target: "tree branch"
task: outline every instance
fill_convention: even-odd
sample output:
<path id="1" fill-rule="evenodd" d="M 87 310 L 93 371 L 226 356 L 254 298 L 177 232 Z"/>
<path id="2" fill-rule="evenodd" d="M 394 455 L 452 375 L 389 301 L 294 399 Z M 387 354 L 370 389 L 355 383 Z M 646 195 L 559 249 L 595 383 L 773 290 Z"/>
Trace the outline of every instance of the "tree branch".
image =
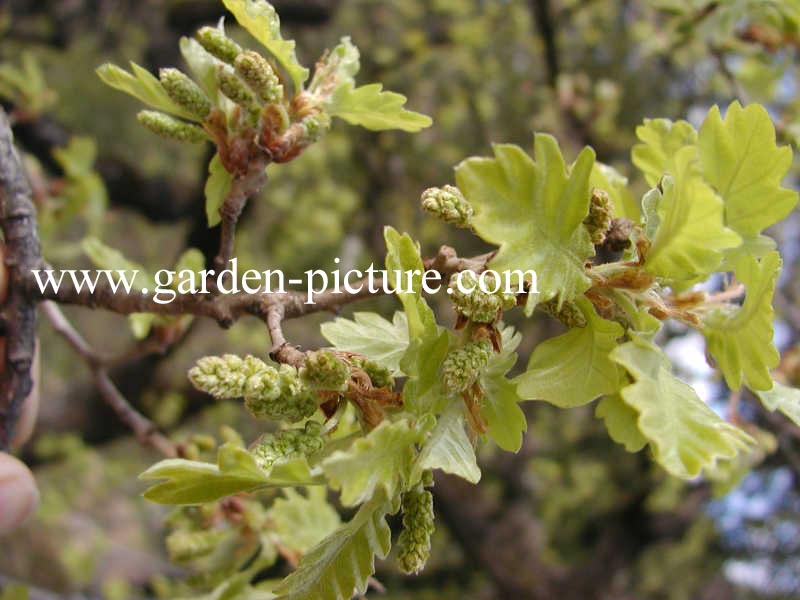
<path id="1" fill-rule="evenodd" d="M 157 430 L 156 425 L 140 413 L 132 406 L 117 388 L 110 378 L 104 361 L 72 325 L 57 305 L 51 301 L 42 302 L 41 309 L 56 332 L 60 334 L 86 363 L 91 371 L 94 383 L 103 399 L 114 411 L 121 420 L 131 429 L 142 444 L 150 446 L 165 455 L 171 457 L 177 456 L 177 450 L 174 444 Z"/>
<path id="2" fill-rule="evenodd" d="M 35 311 L 33 303 L 26 297 L 23 282 L 30 274 L 30 270 L 40 267 L 42 261 L 31 189 L 18 154 L 13 144 L 13 136 L 6 114 L 0 108 L 0 226 L 4 237 L 6 249 L 5 263 L 9 270 L 9 289 L 6 301 L 0 310 L 0 328 L 6 340 L 6 351 L 0 377 L 0 450 L 6 450 L 14 436 L 14 432 L 23 402 L 32 389 L 31 365 L 33 361 L 35 341 Z"/>

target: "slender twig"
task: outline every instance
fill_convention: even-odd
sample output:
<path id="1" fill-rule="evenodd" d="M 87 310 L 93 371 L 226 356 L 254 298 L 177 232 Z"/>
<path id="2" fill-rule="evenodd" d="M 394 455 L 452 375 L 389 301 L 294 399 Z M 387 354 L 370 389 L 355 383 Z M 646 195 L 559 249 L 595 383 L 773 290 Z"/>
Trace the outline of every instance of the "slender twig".
<path id="1" fill-rule="evenodd" d="M 41 255 L 31 188 L 25 174 L 20 157 L 13 145 L 13 136 L 6 114 L 0 108 L 0 224 L 6 248 L 5 261 L 9 271 L 8 295 L 4 304 L 0 309 L 0 331 L 6 338 L 6 350 L 0 374 L 0 450 L 7 449 L 13 437 L 23 402 L 32 389 L 31 367 L 34 355 L 35 339 L 35 310 L 32 302 L 25 296 L 23 282 L 30 272 L 41 264 Z"/>
<path id="2" fill-rule="evenodd" d="M 235 178 L 220 210 L 221 223 L 219 251 L 214 260 L 214 269 L 218 273 L 227 268 L 229 262 L 234 254 L 235 230 L 242 212 L 249 198 L 258 193 L 266 183 L 267 177 L 265 172 L 266 162 L 262 160 L 256 160 L 249 167 L 246 175 Z"/>
<path id="3" fill-rule="evenodd" d="M 80 357 L 85 361 L 91 372 L 94 383 L 103 399 L 114 411 L 117 415 L 134 433 L 140 442 L 157 450 L 166 456 L 173 457 L 177 455 L 176 446 L 159 432 L 154 424 L 131 405 L 114 384 L 109 375 L 104 362 L 96 352 L 73 326 L 58 306 L 51 301 L 41 303 L 41 309 L 56 332 L 60 334 Z"/>

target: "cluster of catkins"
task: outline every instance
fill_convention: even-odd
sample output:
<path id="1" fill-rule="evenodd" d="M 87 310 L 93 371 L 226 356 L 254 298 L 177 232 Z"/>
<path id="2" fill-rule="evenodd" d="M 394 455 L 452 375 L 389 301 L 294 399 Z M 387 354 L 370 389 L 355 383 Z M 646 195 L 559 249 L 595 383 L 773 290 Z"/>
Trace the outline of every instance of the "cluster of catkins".
<path id="1" fill-rule="evenodd" d="M 197 389 L 204 391 L 219 399 L 243 398 L 246 408 L 253 416 L 278 421 L 299 422 L 312 416 L 320 404 L 328 399 L 331 393 L 343 393 L 348 389 L 352 369 L 360 369 L 368 375 L 374 387 L 391 387 L 394 381 L 387 369 L 364 357 L 354 356 L 345 361 L 332 350 L 322 349 L 306 353 L 303 365 L 299 368 L 285 364 L 270 364 L 253 356 L 240 357 L 236 355 L 210 356 L 199 359 L 189 373 L 189 378 Z"/>
<path id="2" fill-rule="evenodd" d="M 330 127 L 330 117 L 315 106 L 303 101 L 303 93 L 289 98 L 279 69 L 271 60 L 252 50 L 245 50 L 226 35 L 221 27 L 203 27 L 196 33 L 196 39 L 214 62 L 214 98 L 188 75 L 175 68 L 162 68 L 159 72 L 159 83 L 172 101 L 201 122 L 202 126 L 187 122 L 158 111 L 144 110 L 138 114 L 139 121 L 157 134 L 180 141 L 199 142 L 211 139 L 220 147 L 220 155 L 228 170 L 234 171 L 238 160 L 236 154 L 249 152 L 248 144 L 254 143 L 273 162 L 283 162 L 294 157 L 305 147 L 318 139 Z M 246 139 L 237 145 L 232 139 L 242 134 Z"/>

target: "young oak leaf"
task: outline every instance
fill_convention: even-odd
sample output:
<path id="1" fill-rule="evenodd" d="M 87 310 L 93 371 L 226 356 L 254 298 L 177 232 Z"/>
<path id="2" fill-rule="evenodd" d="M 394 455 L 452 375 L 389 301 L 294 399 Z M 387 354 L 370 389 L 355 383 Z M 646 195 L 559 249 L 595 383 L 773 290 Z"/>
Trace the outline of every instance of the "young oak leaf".
<path id="1" fill-rule="evenodd" d="M 327 112 L 332 116 L 338 117 L 353 125 L 357 125 L 376 131 L 395 129 L 410 132 L 416 132 L 428 127 L 433 123 L 430 117 L 404 108 L 407 98 L 401 94 L 389 91 L 383 91 L 380 83 L 367 84 L 356 88 L 353 83 L 349 82 L 338 87 L 326 105 Z"/>
<path id="2" fill-rule="evenodd" d="M 622 385 L 620 368 L 610 359 L 610 353 L 618 346 L 617 341 L 624 333 L 623 328 L 617 323 L 604 319 L 597 314 L 589 300 L 580 296 L 575 301 L 587 320 L 586 326 L 573 328 L 566 333 L 540 343 L 534 350 L 529 360 L 527 370 L 516 378 L 517 390 L 522 398 L 544 400 L 562 408 L 570 408 L 584 405 L 601 395 L 615 393 Z"/>
<path id="3" fill-rule="evenodd" d="M 340 317 L 331 322 L 321 324 L 321 333 L 336 349 L 362 354 L 391 371 L 393 376 L 401 375 L 400 362 L 409 345 L 408 323 L 404 312 L 396 311 L 391 322 L 374 312 L 355 312 L 352 320 Z"/>
<path id="4" fill-rule="evenodd" d="M 419 415 L 434 411 L 441 407 L 446 398 L 440 391 L 439 367 L 448 350 L 450 333 L 436 323 L 435 315 L 420 293 L 424 269 L 418 246 L 407 234 L 401 235 L 391 227 L 385 227 L 384 234 L 387 248 L 386 263 L 387 276 L 393 290 L 404 290 L 397 295 L 404 307 L 408 325 L 408 347 L 400 362 L 400 369 L 409 377 L 403 388 L 404 407 L 414 414 Z M 412 276 L 409 284 L 407 273 L 419 272 Z"/>
<path id="5" fill-rule="evenodd" d="M 376 556 L 382 559 L 387 556 L 391 547 L 391 531 L 385 519 L 386 515 L 395 513 L 399 508 L 399 493 L 389 501 L 383 491 L 379 490 L 372 499 L 362 505 L 351 520 L 304 554 L 297 568 L 273 590 L 278 600 L 341 600 L 365 592 L 369 578 L 375 570 L 374 560 Z"/>
<path id="6" fill-rule="evenodd" d="M 389 497 L 393 497 L 408 481 L 416 454 L 415 445 L 421 435 L 406 419 L 395 421 L 384 420 L 365 436 L 354 441 L 348 450 L 337 450 L 322 461 L 322 470 L 329 480 L 331 487 L 341 490 L 341 503 L 346 506 L 355 506 L 372 498 L 379 489 L 384 490 Z"/>
<path id="7" fill-rule="evenodd" d="M 130 62 L 132 74 L 114 64 L 106 63 L 96 69 L 97 74 L 103 82 L 111 87 L 135 97 L 144 103 L 154 108 L 195 122 L 200 120 L 197 116 L 177 105 L 169 96 L 157 78 L 136 63 Z"/>
<path id="8" fill-rule="evenodd" d="M 214 501 L 232 494 L 270 487 L 310 485 L 321 483 L 319 478 L 311 475 L 305 459 L 295 459 L 276 464 L 270 471 L 265 471 L 259 467 L 254 458 L 247 450 L 229 443 L 219 447 L 216 464 L 180 459 L 168 459 L 160 461 L 142 473 L 139 478 L 144 480 L 165 479 L 144 491 L 144 498 L 162 504 L 179 505 L 200 504 Z"/>
<path id="9" fill-rule="evenodd" d="M 234 16 L 239 24 L 268 50 L 289 75 L 294 85 L 295 94 L 300 91 L 309 74 L 308 69 L 300 65 L 296 57 L 294 40 L 283 40 L 280 31 L 280 20 L 274 8 L 264 0 L 223 0 L 223 4 Z"/>
<path id="10" fill-rule="evenodd" d="M 285 497 L 276 499 L 268 511 L 268 519 L 272 525 L 272 529 L 279 538 L 281 545 L 303 554 L 341 526 L 340 514 L 327 502 L 327 489 L 323 486 L 306 487 L 307 493 L 304 497 L 292 488 L 281 490 Z"/>
<path id="11" fill-rule="evenodd" d="M 745 432 L 725 421 L 703 402 L 691 387 L 671 374 L 669 361 L 658 347 L 638 336 L 612 351 L 610 358 L 626 369 L 636 382 L 621 389 L 621 397 L 638 415 L 637 425 L 641 434 L 650 444 L 656 461 L 670 473 L 680 478 L 694 478 L 704 470 L 713 469 L 720 460 L 733 458 L 741 450 L 747 449 L 754 441 Z"/>
<path id="12" fill-rule="evenodd" d="M 415 467 L 415 472 L 410 481 L 416 480 L 424 470 L 439 469 L 447 473 L 458 476 L 474 484 L 480 480 L 481 472 L 477 464 L 475 451 L 466 433 L 463 403 L 459 401 L 453 401 L 445 410 L 438 420 L 430 435 L 423 445 L 418 457 Z"/>
<path id="13" fill-rule="evenodd" d="M 788 172 L 792 163 L 792 152 L 789 146 L 777 146 L 775 130 L 769 115 L 763 106 L 756 104 L 743 107 L 735 101 L 729 105 L 723 120 L 718 106 L 712 107 L 701 127 L 697 144 L 704 178 L 711 184 L 724 200 L 726 225 L 746 239 L 757 238 L 764 229 L 783 219 L 792 211 L 798 200 L 798 192 L 781 186 L 781 182 Z"/>
<path id="14" fill-rule="evenodd" d="M 771 389 L 758 391 L 754 392 L 765 408 L 771 411 L 779 411 L 797 425 L 800 426 L 800 389 L 781 384 L 780 382 L 774 381 Z"/>
<path id="15" fill-rule="evenodd" d="M 209 163 L 208 167 L 209 175 L 204 188 L 205 198 L 205 209 L 209 228 L 218 225 L 221 221 L 220 209 L 224 202 L 226 197 L 230 191 L 233 181 L 233 175 L 226 170 L 221 161 L 219 154 L 215 154 Z"/>
<path id="16" fill-rule="evenodd" d="M 595 156 L 591 148 L 584 148 L 572 167 L 568 170 L 556 140 L 548 134 L 536 134 L 533 145 L 536 162 L 516 145 L 494 144 L 494 158 L 469 158 L 456 166 L 456 183 L 475 210 L 472 225 L 477 234 L 486 241 L 501 246 L 489 265 L 496 270 L 536 271 L 540 293 L 538 301 L 546 301 L 558 295 L 560 302 L 571 300 L 590 286 L 583 262 L 595 252 L 588 232 L 581 223 L 588 213 L 590 200 L 589 183 Z"/>
<path id="17" fill-rule="evenodd" d="M 725 307 L 712 312 L 704 318 L 702 332 L 705 337 L 709 353 L 714 357 L 730 389 L 738 390 L 743 382 L 754 391 L 765 391 L 771 389 L 773 385 L 769 370 L 777 365 L 780 357 L 773 343 L 773 316 L 772 297 L 781 266 L 780 255 L 774 250 L 759 260 L 755 257 L 740 256 L 733 268 L 738 280 L 746 286 L 746 297 L 741 307 Z"/>
<path id="18" fill-rule="evenodd" d="M 505 327 L 501 333 L 502 341 L 502 352 L 492 355 L 488 365 L 479 378 L 480 385 L 484 395 L 481 405 L 481 414 L 486 420 L 488 429 L 487 434 L 503 450 L 514 452 L 518 451 L 522 444 L 523 434 L 527 429 L 527 421 L 523 412 L 519 406 L 521 400 L 515 383 L 506 378 L 506 373 L 516 364 L 517 356 L 515 351 L 521 340 L 521 334 L 514 331 L 514 327 Z"/>
<path id="19" fill-rule="evenodd" d="M 703 279 L 715 271 L 722 264 L 723 250 L 738 246 L 742 240 L 737 234 L 724 226 L 723 205 L 722 201 L 700 176 L 694 147 L 684 147 L 671 158 L 671 172 L 661 180 L 660 188 L 653 188 L 642 201 L 647 218 L 646 231 L 651 238 L 652 244 L 646 256 L 645 269 L 653 274 L 671 281 L 684 284 Z"/>
<path id="20" fill-rule="evenodd" d="M 681 120 L 676 122 L 666 119 L 645 119 L 643 125 L 636 127 L 636 134 L 642 143 L 635 145 L 632 151 L 632 162 L 643 174 L 649 186 L 654 187 L 665 173 L 673 172 L 674 158 L 678 151 L 687 146 L 695 147 L 697 139 L 697 132 L 688 122 Z"/>
<path id="21" fill-rule="evenodd" d="M 639 413 L 624 401 L 619 394 L 611 394 L 603 397 L 597 405 L 595 412 L 595 417 L 603 419 L 611 439 L 624 446 L 628 452 L 638 452 L 647 444 L 647 440 L 642 434 L 638 426 Z"/>

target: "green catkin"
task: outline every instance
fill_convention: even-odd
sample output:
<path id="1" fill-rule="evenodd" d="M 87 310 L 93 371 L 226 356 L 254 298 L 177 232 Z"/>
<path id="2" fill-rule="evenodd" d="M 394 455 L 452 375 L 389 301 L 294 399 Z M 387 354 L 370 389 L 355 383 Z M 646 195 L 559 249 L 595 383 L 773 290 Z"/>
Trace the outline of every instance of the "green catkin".
<path id="1" fill-rule="evenodd" d="M 276 387 L 265 387 L 260 393 L 245 395 L 245 407 L 254 417 L 275 420 L 284 420 L 290 422 L 297 422 L 313 415 L 318 406 L 316 393 L 306 385 L 301 379 L 296 368 L 289 365 L 282 364 L 277 371 L 278 377 L 278 383 Z"/>
<path id="2" fill-rule="evenodd" d="M 489 340 L 470 341 L 463 346 L 449 352 L 442 363 L 442 380 L 445 390 L 449 393 L 459 393 L 464 391 L 476 382 L 481 373 L 488 363 L 493 353 L 493 347 Z"/>
<path id="3" fill-rule="evenodd" d="M 420 485 L 414 489 L 404 493 L 402 500 L 402 520 L 403 528 L 398 538 L 397 544 L 398 550 L 398 565 L 403 572 L 409 574 L 417 574 L 423 569 L 430 554 L 431 544 L 431 536 L 435 528 L 434 522 L 433 499 L 432 494 Z"/>
<path id="4" fill-rule="evenodd" d="M 461 227 L 469 227 L 473 213 L 473 208 L 458 188 L 452 185 L 446 185 L 442 187 L 429 188 L 422 193 L 421 200 L 422 208 L 428 213 L 448 223 Z"/>
<path id="5" fill-rule="evenodd" d="M 271 393 L 276 397 L 279 393 L 279 379 L 277 370 L 255 357 L 249 356 L 242 358 L 235 355 L 227 354 L 222 356 L 210 356 L 199 359 L 188 374 L 190 380 L 197 389 L 204 391 L 219 399 L 236 398 L 247 395 Z"/>
<path id="6" fill-rule="evenodd" d="M 270 63 L 261 55 L 253 51 L 243 51 L 235 58 L 234 67 L 236 72 L 249 86 L 263 103 L 270 103 L 277 102 L 283 98 L 284 91 L 279 78 Z"/>
<path id="7" fill-rule="evenodd" d="M 225 96 L 251 113 L 260 113 L 260 104 L 254 93 L 250 89 L 244 81 L 229 67 L 219 66 L 217 69 L 217 82 L 220 90 Z"/>
<path id="8" fill-rule="evenodd" d="M 614 208 L 613 202 L 606 192 L 598 188 L 593 188 L 591 194 L 589 213 L 583 222 L 591 237 L 594 245 L 602 244 L 605 239 L 606 233 L 610 227 L 613 216 Z"/>
<path id="9" fill-rule="evenodd" d="M 559 310 L 558 306 L 558 302 L 556 298 L 537 304 L 537 308 L 556 319 L 569 328 L 580 327 L 585 327 L 587 323 L 586 318 L 582 312 L 574 302 L 564 302 Z"/>
<path id="10" fill-rule="evenodd" d="M 309 456 L 321 450 L 325 442 L 322 425 L 315 421 L 308 421 L 303 428 L 283 430 L 273 434 L 265 434 L 250 451 L 262 469 L 268 470 L 278 460 L 300 456 Z"/>
<path id="11" fill-rule="evenodd" d="M 394 385 L 394 379 L 391 374 L 390 370 L 367 358 L 362 356 L 353 356 L 350 360 L 353 367 L 360 369 L 367 373 L 374 387 L 379 388 L 392 388 Z"/>
<path id="12" fill-rule="evenodd" d="M 166 114 L 156 111 L 143 110 L 136 115 L 139 122 L 153 132 L 163 137 L 174 140 L 193 143 L 197 143 L 207 140 L 208 136 L 202 128 L 174 118 Z"/>
<path id="13" fill-rule="evenodd" d="M 315 389 L 324 390 L 343 391 L 347 386 L 350 375 L 350 371 L 346 364 L 336 356 L 333 351 L 323 349 L 309 352 L 305 356 L 304 365 L 300 372 L 301 378 L 306 384 Z"/>
<path id="14" fill-rule="evenodd" d="M 210 100 L 199 86 L 190 78 L 186 74 L 175 68 L 162 68 L 159 72 L 159 78 L 162 86 L 172 100 L 178 105 L 200 119 L 205 119 L 211 111 L 212 106 Z"/>
<path id="15" fill-rule="evenodd" d="M 482 290 L 479 281 L 479 275 L 471 271 L 465 271 L 451 276 L 449 287 L 451 300 L 455 303 L 457 311 L 474 322 L 491 323 L 495 321 L 500 311 L 510 309 L 516 305 L 516 295 L 502 292 L 502 282 L 497 281 L 494 275 L 488 273 L 484 277 L 484 288 L 489 289 L 499 288 L 497 292 L 491 294 Z M 467 293 L 461 288 L 473 290 Z M 457 285 L 460 280 L 461 286 Z"/>
<path id="16" fill-rule="evenodd" d="M 208 52 L 220 60 L 229 64 L 233 64 L 237 56 L 242 52 L 242 48 L 235 42 L 229 38 L 219 29 L 215 27 L 206 26 L 201 28 L 196 34 L 196 38 L 203 48 Z"/>

